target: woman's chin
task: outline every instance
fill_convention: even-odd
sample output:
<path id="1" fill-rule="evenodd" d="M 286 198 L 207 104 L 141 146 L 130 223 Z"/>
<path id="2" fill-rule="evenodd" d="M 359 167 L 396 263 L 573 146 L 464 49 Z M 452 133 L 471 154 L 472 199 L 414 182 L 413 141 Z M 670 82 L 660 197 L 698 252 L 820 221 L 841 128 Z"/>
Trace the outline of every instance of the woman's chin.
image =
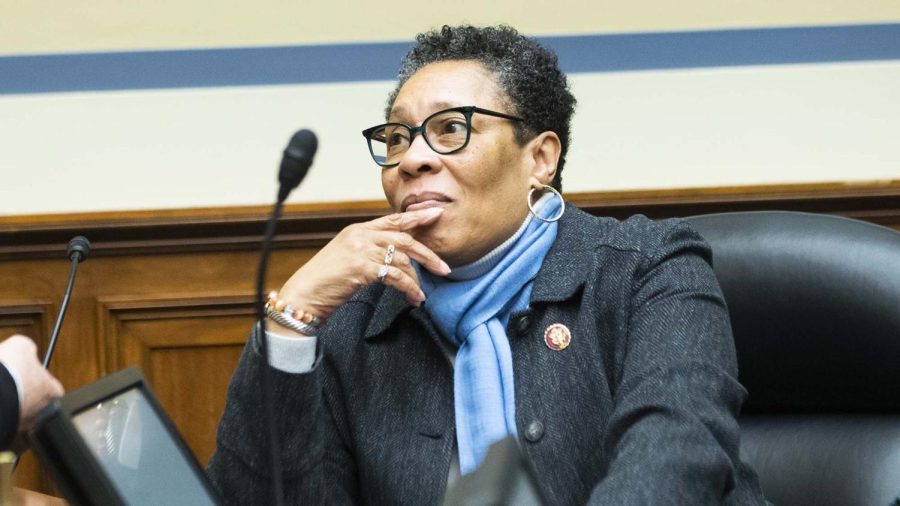
<path id="1" fill-rule="evenodd" d="M 419 228 L 412 233 L 413 237 L 432 251 L 442 260 L 454 267 L 453 260 L 459 257 L 462 252 L 458 251 L 460 248 L 454 246 L 451 242 L 447 240 L 447 236 L 437 223 L 428 227 Z"/>
<path id="2" fill-rule="evenodd" d="M 439 255 L 442 250 L 446 247 L 446 241 L 444 241 L 437 225 L 436 224 L 426 227 L 417 228 L 412 234 L 415 239 Z"/>

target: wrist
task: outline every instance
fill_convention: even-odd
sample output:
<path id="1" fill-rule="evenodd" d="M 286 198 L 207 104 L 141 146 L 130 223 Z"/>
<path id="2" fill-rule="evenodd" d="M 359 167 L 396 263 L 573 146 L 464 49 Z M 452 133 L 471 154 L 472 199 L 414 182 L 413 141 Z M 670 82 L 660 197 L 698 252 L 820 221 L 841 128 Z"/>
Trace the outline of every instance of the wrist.
<path id="1" fill-rule="evenodd" d="M 322 321 L 319 317 L 311 312 L 293 306 L 282 299 L 278 298 L 277 292 L 272 291 L 269 295 L 265 307 L 265 311 L 268 322 L 291 331 L 286 335 L 292 335 L 297 334 L 305 336 L 314 336 Z"/>
<path id="2" fill-rule="evenodd" d="M 310 337 L 288 327 L 281 325 L 269 318 L 266 318 L 265 325 L 265 332 L 280 335 L 286 337 L 300 338 L 301 337 Z"/>
<path id="3" fill-rule="evenodd" d="M 328 314 L 321 310 L 318 305 L 310 302 L 310 298 L 286 291 L 283 288 L 280 292 L 270 291 L 266 299 L 267 304 L 272 305 L 277 311 L 281 312 L 294 319 L 301 321 L 306 324 L 318 328 L 322 326 L 327 318 Z"/>

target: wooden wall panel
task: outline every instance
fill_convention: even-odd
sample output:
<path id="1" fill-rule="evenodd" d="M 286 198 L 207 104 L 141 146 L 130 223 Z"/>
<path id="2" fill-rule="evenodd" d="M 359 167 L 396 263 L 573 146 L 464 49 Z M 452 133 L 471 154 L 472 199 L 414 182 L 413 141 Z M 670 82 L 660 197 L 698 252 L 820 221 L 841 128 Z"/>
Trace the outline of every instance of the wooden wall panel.
<path id="1" fill-rule="evenodd" d="M 49 370 L 62 381 L 67 390 L 72 390 L 129 365 L 139 365 L 162 403 L 202 464 L 207 462 L 215 446 L 215 430 L 225 402 L 226 387 L 254 320 L 252 298 L 258 254 L 251 248 L 235 251 L 225 246 L 218 251 L 177 254 L 155 252 L 154 247 L 121 255 L 92 254 L 79 268 L 70 305 Z M 0 260 L 0 337 L 22 332 L 38 340 L 42 355 L 64 292 L 69 267 L 64 243 L 57 246 L 57 259 L 31 258 L 25 253 L 21 258 Z M 316 251 L 312 248 L 277 249 L 272 257 L 268 287 L 277 287 Z M 16 485 L 53 494 L 53 486 L 28 452 L 22 460 L 16 473 Z"/>
<path id="2" fill-rule="evenodd" d="M 103 363 L 101 370 L 111 372 L 130 366 L 139 366 L 153 387 L 156 395 L 200 461 L 205 464 L 215 449 L 215 427 L 224 408 L 224 393 L 254 320 L 253 296 L 249 293 L 235 296 L 208 296 L 201 294 L 175 299 L 147 299 L 101 300 L 98 306 L 99 355 Z"/>
<path id="3" fill-rule="evenodd" d="M 52 333 L 51 317 L 55 319 L 55 315 L 49 314 L 53 303 L 43 300 L 9 300 L 0 302 L 0 341 L 14 334 L 20 334 L 29 336 L 37 343 L 40 350 L 45 350 L 47 341 Z"/>
<path id="4" fill-rule="evenodd" d="M 56 312 L 53 308 L 53 304 L 46 300 L 37 300 L 21 299 L 19 300 L 0 300 L 0 341 L 14 334 L 20 334 L 32 337 L 38 346 L 39 355 L 42 359 L 52 331 L 52 326 L 55 321 Z M 32 454 L 28 453 L 20 459 L 17 469 L 17 477 L 16 484 L 23 488 L 53 492 L 53 486 L 48 477 L 41 470 L 36 460 Z"/>
<path id="5" fill-rule="evenodd" d="M 37 340 L 42 350 L 46 345 L 64 290 L 69 268 L 65 253 L 68 240 L 75 235 L 87 235 L 93 246 L 89 258 L 80 267 L 68 313 L 50 369 L 69 391 L 129 365 L 139 365 L 166 409 L 201 462 L 206 463 L 214 448 L 216 426 L 224 405 L 226 387 L 254 319 L 252 301 L 261 235 L 269 208 L 247 207 L 71 215 L 0 217 L 0 337 L 23 332 Z M 565 196 L 590 213 L 622 218 L 639 212 L 655 218 L 744 210 L 788 210 L 840 214 L 900 229 L 900 181 L 867 185 L 817 185 L 581 194 Z M 271 260 L 267 286 L 275 289 L 341 229 L 351 223 L 372 219 L 388 212 L 384 203 L 364 202 L 341 204 L 287 206 Z M 17 485 L 53 493 L 52 486 L 28 454 L 18 468 Z"/>

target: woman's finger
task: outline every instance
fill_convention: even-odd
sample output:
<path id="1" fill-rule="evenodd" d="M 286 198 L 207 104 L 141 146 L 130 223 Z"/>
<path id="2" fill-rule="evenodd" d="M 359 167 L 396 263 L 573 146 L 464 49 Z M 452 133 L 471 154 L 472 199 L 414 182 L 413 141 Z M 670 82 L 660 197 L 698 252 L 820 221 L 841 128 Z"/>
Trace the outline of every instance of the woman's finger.
<path id="1" fill-rule="evenodd" d="M 416 272 L 410 261 L 410 257 L 398 248 L 393 255 L 391 265 L 401 270 L 415 282 L 417 286 L 420 286 L 417 273 Z"/>
<path id="2" fill-rule="evenodd" d="M 443 209 L 439 207 L 433 207 L 419 210 L 400 213 L 394 213 L 371 221 L 367 223 L 367 227 L 377 230 L 408 231 L 417 227 L 433 223 L 442 214 Z"/>
<path id="3" fill-rule="evenodd" d="M 398 232 L 384 231 L 376 241 L 380 245 L 386 248 L 388 244 L 394 244 L 396 249 L 405 253 L 411 258 L 428 270 L 436 275 L 444 276 L 450 273 L 451 269 L 440 257 L 429 248 L 405 232 Z"/>
<path id="4" fill-rule="evenodd" d="M 390 285 L 404 292 L 411 303 L 419 302 L 419 292 L 421 292 L 418 276 L 411 262 L 410 257 L 406 252 L 390 243 L 383 251 L 379 250 L 375 257 L 372 257 L 376 264 L 380 264 L 376 276 L 376 280 Z M 384 279 L 380 278 L 381 273 L 385 274 Z M 383 254 L 383 258 L 376 256 Z M 396 269 L 400 271 L 399 273 L 393 271 Z M 394 282 L 390 282 L 391 279 L 397 280 Z"/>
<path id="5" fill-rule="evenodd" d="M 395 266 L 389 265 L 381 265 L 375 275 L 376 280 L 386 285 L 393 287 L 404 294 L 408 302 L 413 305 L 419 307 L 425 300 L 425 296 L 421 289 L 416 281 L 400 269 Z"/>

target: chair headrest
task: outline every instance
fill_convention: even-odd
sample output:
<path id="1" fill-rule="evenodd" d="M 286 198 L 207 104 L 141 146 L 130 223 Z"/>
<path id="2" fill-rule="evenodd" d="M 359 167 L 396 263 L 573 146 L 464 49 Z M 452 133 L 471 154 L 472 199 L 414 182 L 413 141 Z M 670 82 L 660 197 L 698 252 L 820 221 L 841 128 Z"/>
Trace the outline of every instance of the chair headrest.
<path id="1" fill-rule="evenodd" d="M 900 233 L 891 229 L 843 217 L 789 212 L 744 212 L 698 216 L 687 219 L 712 247 L 714 268 L 728 304 L 735 337 L 741 381 L 750 393 L 745 412 L 810 411 L 851 412 L 900 412 Z"/>

